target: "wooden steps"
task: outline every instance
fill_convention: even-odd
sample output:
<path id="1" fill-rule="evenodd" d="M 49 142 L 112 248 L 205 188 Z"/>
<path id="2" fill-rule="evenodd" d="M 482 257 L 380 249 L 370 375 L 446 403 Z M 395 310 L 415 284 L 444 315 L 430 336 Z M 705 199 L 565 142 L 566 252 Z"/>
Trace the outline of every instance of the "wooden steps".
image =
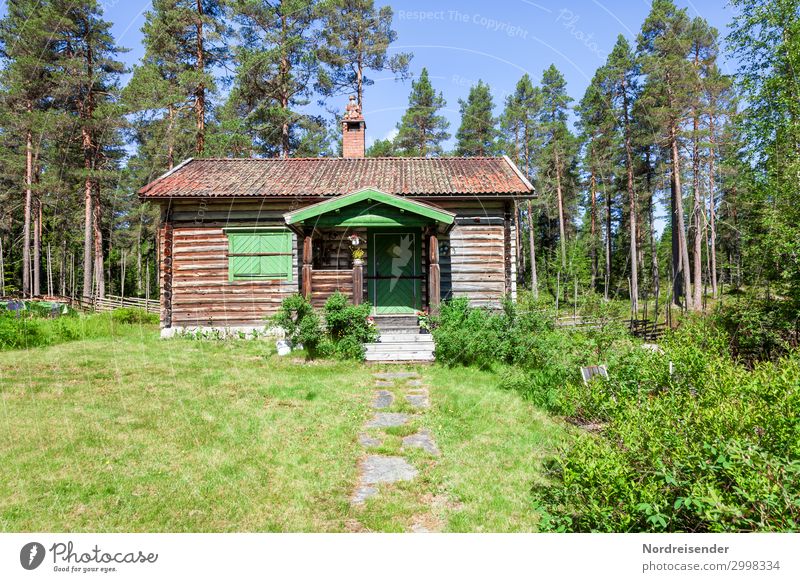
<path id="1" fill-rule="evenodd" d="M 375 317 L 375 323 L 380 331 L 380 335 L 377 341 L 366 345 L 366 361 L 383 362 L 429 362 L 434 360 L 434 341 L 432 335 L 420 333 L 417 315 L 385 315 Z"/>

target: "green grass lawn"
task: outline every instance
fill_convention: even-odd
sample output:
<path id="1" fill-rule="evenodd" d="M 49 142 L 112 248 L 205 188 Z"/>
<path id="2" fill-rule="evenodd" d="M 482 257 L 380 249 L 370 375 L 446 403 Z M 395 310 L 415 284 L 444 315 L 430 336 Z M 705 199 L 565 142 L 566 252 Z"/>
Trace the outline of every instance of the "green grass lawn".
<path id="1" fill-rule="evenodd" d="M 358 478 L 357 463 L 363 452 L 357 435 L 372 412 L 373 373 L 383 368 L 350 363 L 316 362 L 273 356 L 272 342 L 159 340 L 154 327 L 127 326 L 118 337 L 71 342 L 52 347 L 0 352 L 0 531 L 407 531 L 416 520 L 450 531 L 535 531 L 537 517 L 530 495 L 531 486 L 541 478 L 541 459 L 567 437 L 567 430 L 513 393 L 499 390 L 494 374 L 435 366 L 415 368 L 431 390 L 432 408 L 417 422 L 433 431 L 442 454 L 438 461 L 417 450 L 406 455 L 421 472 L 415 481 L 389 487 L 361 508 L 352 508 L 349 501 Z M 394 453 L 402 434 L 387 439 L 383 452 Z"/>

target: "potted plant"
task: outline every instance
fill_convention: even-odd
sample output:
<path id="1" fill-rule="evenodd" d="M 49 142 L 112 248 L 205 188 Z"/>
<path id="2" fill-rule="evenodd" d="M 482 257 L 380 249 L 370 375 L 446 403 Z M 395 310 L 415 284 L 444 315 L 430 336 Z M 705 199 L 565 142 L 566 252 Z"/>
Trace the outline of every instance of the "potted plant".
<path id="1" fill-rule="evenodd" d="M 431 333 L 431 322 L 429 313 L 427 309 L 421 311 L 417 311 L 418 320 L 418 324 L 420 328 L 420 333 L 425 334 Z"/>
<path id="2" fill-rule="evenodd" d="M 354 266 L 359 266 L 363 265 L 363 261 L 365 256 L 365 250 L 359 247 L 361 240 L 358 234 L 354 233 L 348 237 L 350 241 L 353 248 L 352 253 L 353 262 Z"/>

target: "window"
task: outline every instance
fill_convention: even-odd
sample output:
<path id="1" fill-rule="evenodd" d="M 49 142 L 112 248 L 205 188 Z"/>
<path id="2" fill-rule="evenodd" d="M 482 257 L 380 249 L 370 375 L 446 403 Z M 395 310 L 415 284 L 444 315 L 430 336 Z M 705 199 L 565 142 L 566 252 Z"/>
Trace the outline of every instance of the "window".
<path id="1" fill-rule="evenodd" d="M 292 234 L 286 230 L 257 230 L 248 229 L 240 231 L 228 231 L 229 249 L 229 281 L 252 280 L 292 280 L 293 253 L 292 248 Z"/>

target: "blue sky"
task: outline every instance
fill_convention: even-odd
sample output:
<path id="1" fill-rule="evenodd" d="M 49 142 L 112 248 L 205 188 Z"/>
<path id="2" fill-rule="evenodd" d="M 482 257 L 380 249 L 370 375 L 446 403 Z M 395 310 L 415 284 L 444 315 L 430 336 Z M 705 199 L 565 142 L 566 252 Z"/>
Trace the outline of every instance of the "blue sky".
<path id="1" fill-rule="evenodd" d="M 392 3 L 398 40 L 392 50 L 414 53 L 411 67 L 414 74 L 427 67 L 435 88 L 443 92 L 448 104 L 445 113 L 451 123 L 451 134 L 458 126 L 458 98 L 465 98 L 471 85 L 482 79 L 491 86 L 498 115 L 506 95 L 512 92 L 517 81 L 527 71 L 536 82 L 541 78 L 542 71 L 552 63 L 565 75 L 570 95 L 577 100 L 581 97 L 596 68 L 602 64 L 620 32 L 633 42 L 649 10 L 650 0 L 564 0 L 557 2 L 545 0 L 498 0 L 491 2 L 472 0 L 442 2 L 418 0 L 397 1 Z M 398 83 L 389 74 L 370 75 L 376 83 L 365 90 L 364 111 L 367 122 L 368 143 L 391 135 L 407 104 L 410 82 Z M 114 23 L 113 32 L 119 44 L 132 50 L 122 58 L 130 64 L 137 62 L 143 53 L 141 28 L 150 3 L 137 0 L 103 0 L 105 18 Z M 703 16 L 724 35 L 734 13 L 725 1 L 677 0 L 678 5 L 688 8 L 690 16 Z M 734 72 L 735 63 L 723 61 L 725 72 Z M 341 109 L 347 98 L 341 97 Z"/>

